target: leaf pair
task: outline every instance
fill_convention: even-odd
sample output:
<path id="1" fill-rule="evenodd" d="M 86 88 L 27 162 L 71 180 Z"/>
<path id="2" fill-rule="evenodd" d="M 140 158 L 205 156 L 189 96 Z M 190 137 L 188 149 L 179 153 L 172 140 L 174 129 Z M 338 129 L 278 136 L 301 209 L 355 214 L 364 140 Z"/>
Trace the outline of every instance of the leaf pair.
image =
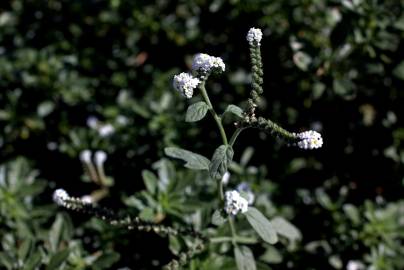
<path id="1" fill-rule="evenodd" d="M 234 152 L 230 145 L 221 145 L 216 149 L 214 153 L 211 162 L 205 157 L 187 150 L 174 147 L 169 147 L 165 148 L 165 154 L 170 157 L 185 161 L 184 167 L 195 170 L 209 170 L 210 176 L 214 179 L 220 179 L 227 170 L 229 164 L 233 158 Z"/>
<path id="2" fill-rule="evenodd" d="M 207 105 L 204 101 L 200 101 L 190 105 L 187 110 L 185 120 L 187 122 L 195 122 L 199 121 L 204 118 L 209 108 L 208 103 Z M 234 115 L 240 118 L 242 118 L 243 110 L 239 107 L 235 105 L 231 104 L 227 106 L 227 107 L 223 114 L 224 115 L 229 113 Z"/>

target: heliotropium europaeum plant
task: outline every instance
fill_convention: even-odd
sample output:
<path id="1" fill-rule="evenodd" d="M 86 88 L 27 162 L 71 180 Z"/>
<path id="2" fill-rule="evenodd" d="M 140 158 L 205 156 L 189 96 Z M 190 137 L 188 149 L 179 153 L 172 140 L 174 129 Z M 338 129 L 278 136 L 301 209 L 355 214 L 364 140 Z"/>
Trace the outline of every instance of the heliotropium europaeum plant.
<path id="1" fill-rule="evenodd" d="M 197 95 L 201 95 L 201 100 L 189 105 L 185 118 L 186 122 L 196 122 L 202 120 L 209 111 L 216 125 L 221 142 L 216 148 L 210 159 L 191 151 L 175 147 L 165 147 L 165 154 L 170 157 L 185 161 L 184 166 L 190 170 L 207 171 L 211 180 L 216 182 L 218 204 L 212 212 L 212 224 L 220 227 L 227 223 L 229 227 L 230 235 L 223 236 L 221 232 L 216 231 L 217 235 L 208 232 L 209 227 L 203 228 L 197 231 L 190 227 L 176 228 L 143 220 L 139 217 L 119 216 L 112 211 L 98 206 L 90 202 L 69 196 L 64 190 L 57 190 L 54 194 L 54 201 L 59 205 L 74 210 L 88 213 L 107 221 L 112 225 L 140 231 L 151 231 L 163 236 L 175 235 L 183 235 L 193 239 L 189 249 L 178 254 L 176 259 L 172 260 L 165 268 L 170 269 L 177 269 L 186 265 L 194 255 L 198 253 L 210 244 L 227 241 L 232 244 L 236 264 L 240 270 L 256 269 L 256 263 L 252 252 L 244 238 L 237 231 L 238 222 L 247 221 L 252 229 L 257 233 L 264 243 L 272 245 L 278 242 L 279 236 L 286 237 L 293 234 L 293 238 L 300 238 L 300 234 L 294 226 L 281 218 L 268 219 L 261 211 L 254 207 L 254 195 L 247 184 L 241 183 L 234 189 L 225 190 L 225 186 L 229 179 L 229 166 L 233 159 L 235 142 L 242 131 L 252 128 L 260 129 L 284 140 L 290 145 L 303 149 L 316 149 L 322 146 L 323 140 L 320 134 L 313 130 L 297 133 L 288 131 L 267 117 L 258 116 L 257 110 L 260 98 L 264 92 L 263 83 L 263 67 L 260 48 L 263 34 L 260 29 L 252 28 L 248 31 L 246 38 L 250 49 L 252 72 L 252 79 L 250 95 L 247 101 L 247 107 L 243 109 L 231 103 L 221 115 L 217 113 L 209 97 L 209 92 L 206 88 L 206 82 L 214 75 L 219 75 L 226 70 L 225 64 L 221 58 L 202 53 L 197 54 L 193 59 L 192 70 L 175 75 L 173 79 L 173 86 L 183 97 L 190 99 Z M 227 137 L 228 132 L 223 125 L 223 116 L 228 113 L 234 114 L 238 119 L 234 124 L 236 128 L 231 137 Z"/>
<path id="2" fill-rule="evenodd" d="M 195 122 L 204 118 L 209 111 L 215 121 L 223 143 L 216 148 L 210 160 L 198 154 L 182 149 L 169 147 L 165 149 L 166 154 L 171 157 L 181 159 L 186 162 L 185 166 L 191 169 L 208 169 L 211 178 L 217 182 L 218 195 L 222 206 L 212 215 L 217 224 L 227 221 L 231 229 L 231 236 L 238 269 L 255 269 L 255 264 L 251 250 L 246 246 L 240 246 L 237 242 L 237 234 L 235 220 L 235 216 L 239 214 L 244 215 L 252 227 L 264 241 L 270 244 L 275 244 L 278 240 L 277 233 L 270 221 L 257 209 L 249 205 L 248 201 L 236 190 L 224 191 L 222 179 L 226 177 L 229 165 L 233 158 L 234 152 L 234 145 L 240 133 L 244 130 L 251 128 L 258 128 L 285 140 L 291 145 L 304 149 L 318 149 L 324 144 L 321 134 L 312 130 L 299 133 L 290 132 L 268 118 L 255 115 L 258 106 L 260 97 L 263 93 L 263 66 L 260 47 L 263 35 L 261 29 L 251 28 L 248 32 L 246 38 L 249 45 L 252 70 L 252 79 L 250 97 L 247 101 L 247 108 L 243 109 L 233 104 L 229 105 L 223 114 L 219 115 L 214 108 L 205 85 L 206 81 L 213 75 L 225 72 L 225 64 L 221 58 L 201 53 L 196 55 L 193 60 L 191 73 L 182 73 L 174 76 L 173 86 L 180 94 L 189 99 L 197 94 L 201 94 L 203 100 L 190 105 L 186 113 L 186 122 Z M 234 114 L 240 119 L 235 123 L 236 129 L 229 140 L 221 119 L 226 112 Z"/>

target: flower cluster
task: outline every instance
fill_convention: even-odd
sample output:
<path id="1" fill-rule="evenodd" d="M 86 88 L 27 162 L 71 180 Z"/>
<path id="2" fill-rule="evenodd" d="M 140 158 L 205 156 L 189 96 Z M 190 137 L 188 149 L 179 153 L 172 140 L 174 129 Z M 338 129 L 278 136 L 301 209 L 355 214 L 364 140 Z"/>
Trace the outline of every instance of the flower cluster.
<path id="1" fill-rule="evenodd" d="M 54 191 L 53 196 L 53 200 L 57 205 L 61 206 L 65 206 L 66 204 L 66 199 L 67 201 L 70 197 L 68 193 L 63 189 L 58 189 Z"/>
<path id="2" fill-rule="evenodd" d="M 211 56 L 207 54 L 199 53 L 194 58 L 192 64 L 192 70 L 203 74 L 203 75 L 207 74 L 211 72 L 216 72 L 220 73 L 225 71 L 225 65 L 223 61 L 220 57 L 217 57 Z"/>
<path id="3" fill-rule="evenodd" d="M 257 28 L 250 28 L 247 34 L 246 38 L 250 46 L 260 46 L 260 43 L 262 39 L 263 34 L 262 33 L 261 29 Z"/>
<path id="4" fill-rule="evenodd" d="M 194 89 L 197 87 L 200 82 L 200 80 L 194 77 L 190 74 L 184 72 L 174 76 L 173 85 L 173 86 L 180 94 L 189 99 L 193 96 Z"/>
<path id="5" fill-rule="evenodd" d="M 363 270 L 365 269 L 365 265 L 360 261 L 354 260 L 350 260 L 347 265 L 347 270 Z"/>
<path id="6" fill-rule="evenodd" d="M 225 204 L 224 209 L 227 214 L 232 215 L 236 215 L 240 212 L 243 213 L 247 212 L 248 208 L 248 201 L 240 195 L 238 191 L 234 190 L 232 191 L 227 191 L 225 194 Z"/>
<path id="7" fill-rule="evenodd" d="M 91 116 L 87 118 L 87 126 L 97 131 L 101 138 L 102 137 L 103 138 L 108 137 L 114 133 L 115 133 L 115 127 L 112 125 L 108 123 L 103 123 L 100 121 L 94 116 Z"/>
<path id="8" fill-rule="evenodd" d="M 301 133 L 295 134 L 297 139 L 298 139 L 297 146 L 302 149 L 316 149 L 322 147 L 323 143 L 323 140 L 321 134 L 315 131 L 311 130 L 310 131 L 306 131 Z"/>

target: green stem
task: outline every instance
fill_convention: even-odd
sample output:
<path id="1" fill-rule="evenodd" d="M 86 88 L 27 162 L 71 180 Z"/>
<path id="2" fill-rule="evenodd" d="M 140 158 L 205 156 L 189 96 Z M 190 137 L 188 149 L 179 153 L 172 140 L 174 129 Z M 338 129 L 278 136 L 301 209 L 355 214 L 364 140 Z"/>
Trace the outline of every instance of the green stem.
<path id="1" fill-rule="evenodd" d="M 239 236 L 235 238 L 235 240 L 236 242 L 242 244 L 253 244 L 257 243 L 257 239 L 255 238 Z M 213 243 L 233 242 L 233 237 L 223 236 L 225 237 L 218 237 L 210 238 L 210 242 Z"/>
<path id="2" fill-rule="evenodd" d="M 219 198 L 220 196 L 221 201 L 224 201 L 224 195 L 223 184 L 221 179 L 220 179 L 216 182 L 218 182 Z"/>
<path id="3" fill-rule="evenodd" d="M 237 235 L 234 223 L 231 216 L 228 216 L 228 219 L 231 232 L 232 236 L 232 240 L 233 246 L 237 247 L 237 240 L 236 242 L 237 236 Z"/>
<path id="4" fill-rule="evenodd" d="M 222 139 L 224 145 L 228 145 L 228 141 L 227 138 L 221 119 L 217 114 L 213 108 L 212 104 L 208 96 L 204 83 L 203 83 L 200 85 L 200 89 L 203 97 L 209 108 L 209 110 L 213 117 L 219 129 Z"/>
<path id="5" fill-rule="evenodd" d="M 242 131 L 246 128 L 237 128 L 236 131 L 235 131 L 230 139 L 229 143 L 232 147 L 233 146 L 236 140 L 241 132 Z"/>

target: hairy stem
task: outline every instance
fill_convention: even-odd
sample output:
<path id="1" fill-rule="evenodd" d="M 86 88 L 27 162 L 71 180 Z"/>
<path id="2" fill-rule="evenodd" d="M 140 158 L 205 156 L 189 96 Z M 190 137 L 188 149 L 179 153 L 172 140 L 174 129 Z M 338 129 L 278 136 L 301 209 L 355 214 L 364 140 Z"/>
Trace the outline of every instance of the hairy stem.
<path id="1" fill-rule="evenodd" d="M 236 228 L 235 230 L 235 225 L 231 216 L 228 216 L 228 220 L 232 236 L 232 243 L 235 248 L 237 245 L 237 240 L 236 242 L 237 237 Z"/>
<path id="2" fill-rule="evenodd" d="M 221 119 L 217 114 L 215 111 L 209 98 L 204 83 L 201 83 L 200 87 L 201 93 L 203 97 L 209 108 L 209 110 L 213 117 L 219 129 L 223 143 L 224 145 L 228 145 L 228 141 L 227 138 Z"/>
<path id="3" fill-rule="evenodd" d="M 239 135 L 245 128 L 237 128 L 236 131 L 235 131 L 230 139 L 229 143 L 232 147 L 233 146 L 235 142 Z"/>

